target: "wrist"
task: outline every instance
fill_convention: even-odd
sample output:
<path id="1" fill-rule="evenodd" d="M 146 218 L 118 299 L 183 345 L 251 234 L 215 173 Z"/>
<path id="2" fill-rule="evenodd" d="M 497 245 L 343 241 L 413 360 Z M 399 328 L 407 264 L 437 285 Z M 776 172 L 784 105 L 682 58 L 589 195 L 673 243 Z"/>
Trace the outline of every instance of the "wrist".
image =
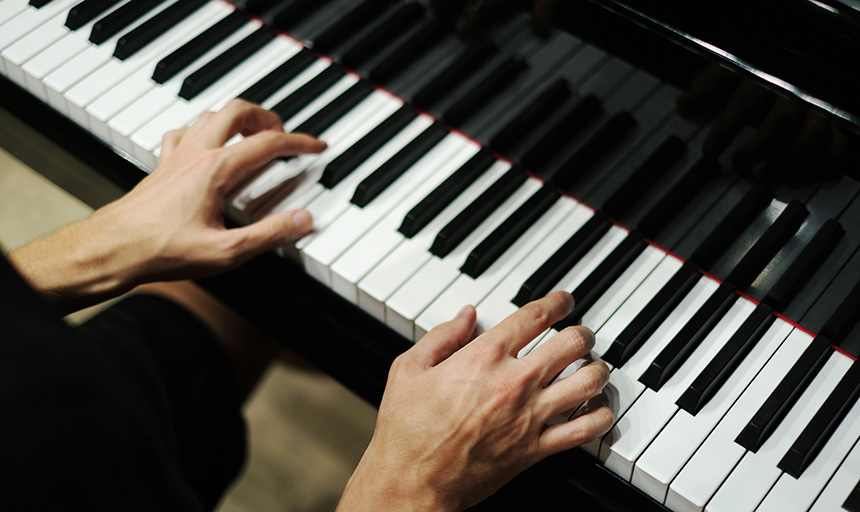
<path id="1" fill-rule="evenodd" d="M 50 301 L 70 310 L 81 308 L 119 295 L 133 288 L 138 282 L 133 248 L 124 243 L 122 235 L 105 228 L 94 215 L 86 219 L 69 225 L 48 236 L 20 247 L 9 254 L 9 259 L 32 286 Z"/>
<path id="2" fill-rule="evenodd" d="M 392 463 L 374 453 L 373 442 L 365 453 L 347 484 L 337 508 L 337 512 L 386 510 L 409 511 L 428 511 L 441 512 L 462 510 L 455 502 L 424 476 L 419 460 L 403 464 Z"/>

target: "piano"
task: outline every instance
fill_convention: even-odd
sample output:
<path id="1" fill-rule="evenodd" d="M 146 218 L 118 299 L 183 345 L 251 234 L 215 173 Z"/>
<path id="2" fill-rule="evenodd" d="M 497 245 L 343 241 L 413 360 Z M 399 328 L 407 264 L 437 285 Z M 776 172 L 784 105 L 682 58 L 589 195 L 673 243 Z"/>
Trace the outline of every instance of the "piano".
<path id="1" fill-rule="evenodd" d="M 156 166 L 161 135 L 239 96 L 279 112 L 287 129 L 313 133 L 330 143 L 325 153 L 276 161 L 227 197 L 224 215 L 238 226 L 284 208 L 306 207 L 314 214 L 316 232 L 290 248 L 261 256 L 227 275 L 201 280 L 201 284 L 371 403 L 379 403 L 391 360 L 465 303 L 476 304 L 481 328 L 489 328 L 520 305 L 555 288 L 574 292 L 577 309 L 554 330 L 577 321 L 597 332 L 594 353 L 613 368 L 607 393 L 617 423 L 606 437 L 539 463 L 475 509 L 564 504 L 588 510 L 769 510 L 860 511 L 860 250 L 859 82 L 851 68 L 860 53 L 860 8 L 853 0 L 796 0 L 749 3 L 624 0 L 542 1 L 531 10 L 498 2 L 470 3 L 470 19 L 457 18 L 462 2 L 432 4 L 395 0 L 249 0 L 235 5 L 219 0 L 0 0 L 0 94 L 2 106 L 127 190 Z M 522 350 L 525 354 L 553 334 L 552 329 Z"/>

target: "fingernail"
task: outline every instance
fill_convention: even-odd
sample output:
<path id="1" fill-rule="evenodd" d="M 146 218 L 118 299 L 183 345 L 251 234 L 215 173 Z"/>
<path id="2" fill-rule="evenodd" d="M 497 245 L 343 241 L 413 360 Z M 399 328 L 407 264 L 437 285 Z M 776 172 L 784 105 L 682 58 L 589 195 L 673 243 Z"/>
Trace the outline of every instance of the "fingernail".
<path id="1" fill-rule="evenodd" d="M 467 318 L 470 316 L 471 312 L 471 305 L 467 305 L 462 308 L 458 311 L 457 318 Z"/>
<path id="2" fill-rule="evenodd" d="M 296 236 L 300 237 L 309 233 L 312 229 L 313 225 L 311 214 L 305 210 L 301 209 L 293 212 L 292 217 Z"/>

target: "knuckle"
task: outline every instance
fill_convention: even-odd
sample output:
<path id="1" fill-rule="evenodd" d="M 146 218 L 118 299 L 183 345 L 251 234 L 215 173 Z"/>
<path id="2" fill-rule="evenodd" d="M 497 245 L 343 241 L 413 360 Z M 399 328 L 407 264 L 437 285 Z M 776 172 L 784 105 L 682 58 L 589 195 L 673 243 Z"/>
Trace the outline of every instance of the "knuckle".
<path id="1" fill-rule="evenodd" d="M 595 396 L 601 392 L 605 385 L 604 378 L 597 366 L 588 365 L 582 368 L 577 372 L 578 376 L 578 382 L 580 390 L 583 394 L 589 398 Z"/>
<path id="2" fill-rule="evenodd" d="M 591 350 L 594 344 L 593 336 L 589 329 L 579 326 L 573 326 L 564 329 L 557 337 L 564 343 L 566 348 L 573 352 L 584 354 Z"/>
<path id="3" fill-rule="evenodd" d="M 540 325 L 548 325 L 550 321 L 550 313 L 543 305 L 537 302 L 532 302 L 524 306 L 521 311 L 527 322 Z"/>

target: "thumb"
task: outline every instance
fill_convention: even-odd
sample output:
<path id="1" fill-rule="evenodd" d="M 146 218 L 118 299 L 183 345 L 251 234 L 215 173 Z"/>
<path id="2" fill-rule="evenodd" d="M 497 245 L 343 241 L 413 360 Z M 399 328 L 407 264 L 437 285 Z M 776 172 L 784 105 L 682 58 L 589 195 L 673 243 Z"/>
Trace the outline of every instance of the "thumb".
<path id="1" fill-rule="evenodd" d="M 250 256 L 278 248 L 292 243 L 311 232 L 313 228 L 313 221 L 309 211 L 302 209 L 281 212 L 267 216 L 251 224 L 231 231 L 242 236 L 242 244 L 244 251 Z"/>

